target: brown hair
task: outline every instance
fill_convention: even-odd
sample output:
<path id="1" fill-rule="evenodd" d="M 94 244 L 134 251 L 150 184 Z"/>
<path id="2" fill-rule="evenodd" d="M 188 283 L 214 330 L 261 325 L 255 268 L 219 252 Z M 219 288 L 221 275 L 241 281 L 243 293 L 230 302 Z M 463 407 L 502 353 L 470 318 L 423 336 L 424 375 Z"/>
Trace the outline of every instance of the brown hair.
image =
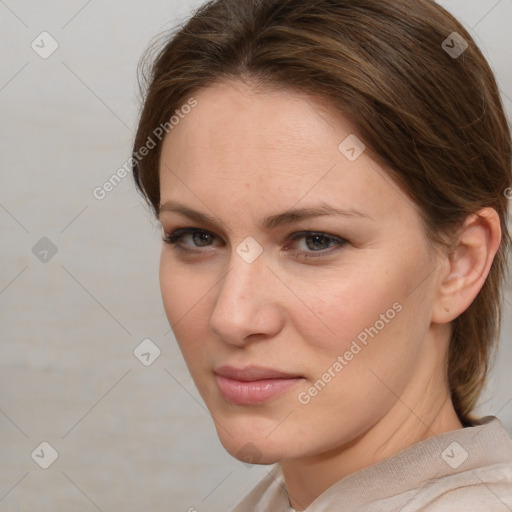
<path id="1" fill-rule="evenodd" d="M 300 91 L 326 99 L 350 120 L 372 155 L 419 206 L 429 241 L 443 244 L 454 236 L 466 217 L 484 207 L 493 207 L 501 218 L 502 242 L 482 289 L 468 309 L 452 322 L 452 335 L 447 363 L 448 379 L 455 410 L 462 422 L 467 423 L 483 387 L 499 333 L 501 317 L 501 288 L 507 268 L 506 250 L 511 242 L 506 223 L 508 206 L 505 190 L 511 186 L 511 136 L 497 86 L 491 69 L 469 34 L 446 10 L 429 0 L 216 0 L 207 3 L 167 41 L 156 57 L 146 54 L 145 94 L 134 146 L 133 172 L 136 185 L 157 217 L 160 203 L 159 176 L 160 137 L 156 149 L 141 158 L 138 152 L 162 125 L 172 130 L 169 119 L 193 94 L 217 81 L 235 78 L 270 87 Z M 446 50 L 455 46 L 454 31 L 468 43 L 468 48 L 458 57 Z"/>

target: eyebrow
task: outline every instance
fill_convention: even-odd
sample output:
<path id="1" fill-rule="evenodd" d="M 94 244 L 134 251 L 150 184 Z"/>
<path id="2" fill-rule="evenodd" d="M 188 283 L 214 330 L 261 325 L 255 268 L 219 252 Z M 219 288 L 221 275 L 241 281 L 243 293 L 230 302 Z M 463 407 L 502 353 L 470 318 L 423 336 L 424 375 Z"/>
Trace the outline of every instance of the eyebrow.
<path id="1" fill-rule="evenodd" d="M 293 209 L 274 215 L 265 218 L 261 225 L 265 230 L 269 231 L 282 225 L 289 224 L 312 218 L 323 216 L 342 216 L 352 218 L 364 218 L 373 219 L 369 215 L 351 208 L 347 209 L 335 207 L 326 203 L 322 203 L 313 207 Z M 178 203 L 171 201 L 160 204 L 158 216 L 165 212 L 172 212 L 180 214 L 200 223 L 208 224 L 214 226 L 218 224 L 218 220 L 214 217 L 194 210 Z"/>

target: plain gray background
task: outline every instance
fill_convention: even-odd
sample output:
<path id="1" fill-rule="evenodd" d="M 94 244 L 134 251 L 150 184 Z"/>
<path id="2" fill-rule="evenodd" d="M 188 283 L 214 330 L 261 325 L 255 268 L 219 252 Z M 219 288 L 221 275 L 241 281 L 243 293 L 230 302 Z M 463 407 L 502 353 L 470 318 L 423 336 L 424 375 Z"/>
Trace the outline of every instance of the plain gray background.
<path id="1" fill-rule="evenodd" d="M 185 18 L 198 1 L 156 0 L 151 2 L 111 0 L 68 1 L 0 0 L 0 156 L 0 220 L 1 232 L 0 303 L 2 334 L 0 349 L 0 511 L 187 511 L 193 507 L 200 512 L 229 510 L 270 468 L 246 465 L 230 457 L 220 445 L 211 420 L 189 376 L 166 319 L 158 286 L 159 233 L 128 176 L 100 202 L 92 195 L 129 157 L 139 109 L 135 65 L 152 38 Z M 444 0 L 444 4 L 469 28 L 496 72 L 509 116 L 512 111 L 512 0 Z M 512 347 L 512 293 L 508 291 L 499 362 L 483 398 L 480 413 L 498 415 L 512 434 Z M 144 366 L 132 353 L 139 343 L 149 337 L 162 352 L 150 366 Z M 30 46 L 34 39 L 40 52 L 51 49 L 51 40 L 38 37 L 45 30 L 58 44 L 57 50 L 45 60 Z M 38 466 L 52 457 L 48 447 L 37 448 L 45 440 L 58 452 L 58 458 L 47 470 Z"/>

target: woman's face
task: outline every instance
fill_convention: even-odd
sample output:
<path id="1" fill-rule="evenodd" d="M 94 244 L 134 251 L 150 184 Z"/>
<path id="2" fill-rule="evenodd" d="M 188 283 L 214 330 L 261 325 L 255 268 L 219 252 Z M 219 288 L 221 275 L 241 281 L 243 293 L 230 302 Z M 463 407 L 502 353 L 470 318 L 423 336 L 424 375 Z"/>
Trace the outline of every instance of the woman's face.
<path id="1" fill-rule="evenodd" d="M 416 207 L 374 160 L 352 136 L 351 125 L 321 103 L 292 92 L 257 92 L 239 83 L 213 85 L 194 96 L 198 103 L 165 138 L 161 158 L 161 221 L 164 233 L 171 236 L 176 230 L 188 229 L 173 245 L 163 243 L 160 272 L 161 290 L 166 313 L 192 376 L 215 422 L 219 438 L 228 451 L 242 460 L 265 463 L 320 454 L 346 445 L 392 414 L 399 414 L 399 405 L 416 399 L 438 363 L 432 353 L 430 317 L 435 299 L 435 265 L 429 258 L 422 224 Z"/>

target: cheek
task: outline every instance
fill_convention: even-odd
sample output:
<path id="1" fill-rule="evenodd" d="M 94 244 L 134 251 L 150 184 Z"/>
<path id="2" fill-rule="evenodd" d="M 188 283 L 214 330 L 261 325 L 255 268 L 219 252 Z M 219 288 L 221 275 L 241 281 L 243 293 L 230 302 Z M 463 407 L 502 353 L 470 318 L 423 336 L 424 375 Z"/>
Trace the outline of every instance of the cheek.
<path id="1" fill-rule="evenodd" d="M 396 402 L 396 397 L 390 390 L 401 390 L 409 378 L 415 365 L 416 352 L 408 344 L 416 334 L 406 331 L 409 323 L 407 310 L 401 302 L 394 301 L 396 294 L 367 293 L 358 288 L 350 301 L 343 301 L 343 295 L 337 296 L 339 307 L 331 306 L 330 315 L 324 314 L 323 320 L 336 331 L 336 335 L 321 336 L 312 329 L 302 338 L 307 344 L 298 356 L 297 364 L 307 360 L 307 382 L 297 397 L 297 414 L 305 428 L 318 433 L 319 438 L 328 439 L 336 443 L 340 438 L 352 439 L 367 426 L 379 420 Z"/>
<path id="2" fill-rule="evenodd" d="M 160 287 L 163 303 L 169 322 L 173 325 L 179 322 L 185 321 L 188 314 L 192 312 L 199 306 L 211 287 L 209 284 L 210 279 L 205 275 L 197 271 L 193 271 L 185 265 L 173 263 L 174 256 L 167 254 L 169 250 L 164 246 L 161 257 L 159 273 Z"/>
<path id="3" fill-rule="evenodd" d="M 193 352 L 199 351 L 199 347 L 203 341 L 204 331 L 201 337 L 198 335 L 202 327 L 200 319 L 208 318 L 206 309 L 208 301 L 208 293 L 212 286 L 197 273 L 189 272 L 181 266 L 173 265 L 162 256 L 159 275 L 160 281 L 160 287 L 164 309 L 170 325 L 182 352 L 188 364 Z"/>
<path id="4" fill-rule="evenodd" d="M 310 361 L 308 378 L 317 391 L 313 390 L 315 411 L 327 410 L 333 411 L 332 404 L 360 408 L 364 403 L 367 414 L 377 413 L 396 399 L 383 382 L 387 383 L 391 389 L 401 389 L 418 364 L 426 332 L 429 326 L 428 311 L 429 298 L 421 288 L 409 293 L 421 274 L 421 264 L 409 261 L 407 265 L 398 263 L 395 267 L 366 275 L 358 279 L 348 279 L 336 287 L 327 288 L 329 299 L 322 302 L 316 312 L 335 333 L 322 336 L 310 329 L 307 350 L 302 360 Z M 305 323 L 299 329 L 305 328 Z"/>
<path id="5" fill-rule="evenodd" d="M 339 279 L 334 276 L 322 283 L 317 283 L 312 294 L 310 286 L 300 286 L 296 283 L 296 294 L 303 300 L 291 314 L 297 323 L 297 330 L 303 334 L 305 340 L 313 340 L 317 348 L 334 353 L 343 353 L 358 336 L 364 341 L 366 329 L 376 325 L 379 331 L 387 329 L 389 324 L 395 321 L 400 305 L 403 299 L 404 285 L 399 275 L 390 276 L 382 272 L 370 272 L 367 267 L 366 272 L 356 273 Z M 309 306 L 309 312 L 303 305 Z M 379 278 L 374 276 L 384 276 Z"/>
<path id="6" fill-rule="evenodd" d="M 381 253 L 378 261 L 374 261 L 374 265 L 367 261 L 364 269 L 356 270 L 342 278 L 326 280 L 315 287 L 301 287 L 296 293 L 307 305 L 314 305 L 308 313 L 303 306 L 289 314 L 295 319 L 295 329 L 303 340 L 302 361 L 307 361 L 308 379 L 315 382 L 325 374 L 325 380 L 342 381 L 358 387 L 363 395 L 376 383 L 376 376 L 371 373 L 370 368 L 378 375 L 388 376 L 405 371 L 413 366 L 428 327 L 429 298 L 421 287 L 410 293 L 419 282 L 426 268 L 420 254 L 401 261 L 392 254 L 387 260 Z M 329 379 L 328 370 L 337 377 Z M 307 290 L 317 290 L 308 294 Z"/>

